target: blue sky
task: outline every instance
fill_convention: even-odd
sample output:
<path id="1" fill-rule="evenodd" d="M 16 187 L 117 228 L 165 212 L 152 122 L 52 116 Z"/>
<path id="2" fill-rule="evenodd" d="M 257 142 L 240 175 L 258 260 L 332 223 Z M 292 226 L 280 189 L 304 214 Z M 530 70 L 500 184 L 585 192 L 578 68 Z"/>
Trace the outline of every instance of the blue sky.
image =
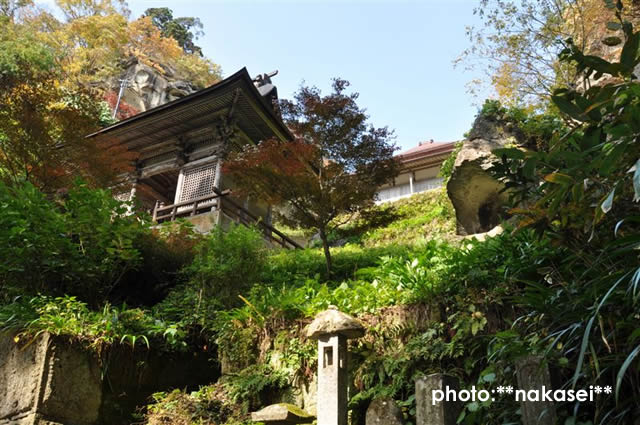
<path id="1" fill-rule="evenodd" d="M 373 124 L 395 129 L 398 145 L 404 150 L 424 140 L 448 141 L 461 139 L 470 126 L 477 111 L 476 102 L 466 91 L 465 84 L 476 76 L 461 69 L 454 69 L 452 62 L 469 44 L 465 34 L 465 26 L 478 22 L 472 11 L 476 1 L 469 0 L 375 1 L 353 0 L 349 2 L 329 1 L 256 1 L 243 0 L 193 1 L 129 0 L 133 19 L 150 7 L 170 7 L 176 16 L 195 16 L 200 18 L 204 26 L 205 36 L 197 40 L 206 55 L 221 66 L 225 75 L 229 75 L 246 65 L 251 75 L 279 69 L 279 74 L 274 79 L 280 97 L 290 98 L 303 81 L 328 92 L 331 78 L 340 77 L 351 81 L 353 90 L 360 93 L 359 105 L 366 108 Z"/>
<path id="2" fill-rule="evenodd" d="M 196 16 L 203 22 L 205 35 L 197 41 L 205 55 L 220 65 L 226 77 L 246 65 L 251 75 L 278 70 L 279 74 L 274 80 L 281 98 L 290 98 L 303 82 L 328 92 L 331 78 L 340 77 L 350 81 L 353 90 L 360 93 L 359 105 L 367 109 L 371 122 L 376 126 L 387 126 L 395 130 L 398 145 L 404 150 L 426 140 L 445 141 L 459 140 L 470 127 L 477 110 L 478 99 L 473 99 L 466 91 L 465 84 L 478 76 L 453 67 L 453 60 L 469 45 L 464 26 L 479 23 L 472 10 L 478 2 L 474 0 L 372 0 L 353 0 L 349 1 L 325 0 L 272 1 L 264 0 L 128 0 L 132 18 L 139 17 L 148 7 L 170 7 L 176 16 Z"/>

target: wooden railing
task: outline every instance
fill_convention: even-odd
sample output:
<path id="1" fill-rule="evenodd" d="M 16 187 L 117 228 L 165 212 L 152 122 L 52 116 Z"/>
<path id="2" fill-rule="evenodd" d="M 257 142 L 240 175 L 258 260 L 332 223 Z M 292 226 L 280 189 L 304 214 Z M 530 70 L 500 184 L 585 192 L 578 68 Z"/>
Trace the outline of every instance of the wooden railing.
<path id="1" fill-rule="evenodd" d="M 228 196 L 232 192 L 228 190 L 221 191 L 214 188 L 214 193 L 210 195 L 182 202 L 167 206 L 162 205 L 157 202 L 153 212 L 153 220 L 159 223 L 166 221 L 171 221 L 181 217 L 194 216 L 200 213 L 210 211 L 215 208 L 220 212 L 225 214 L 231 219 L 246 226 L 250 226 L 255 225 L 261 230 L 266 239 L 287 249 L 301 249 L 302 247 L 296 242 L 275 228 L 264 222 L 262 218 L 256 216 L 240 205 Z"/>
<path id="2" fill-rule="evenodd" d="M 257 225 L 265 236 L 269 241 L 278 244 L 284 248 L 291 249 L 302 249 L 302 246 L 272 226 L 264 222 L 261 218 L 256 216 L 229 197 L 223 198 L 221 196 L 218 202 L 220 210 L 233 220 L 246 226 Z M 218 189 L 213 190 L 218 194 L 223 194 Z"/>
<path id="3" fill-rule="evenodd" d="M 232 191 L 228 190 L 223 191 L 217 191 L 213 194 L 167 206 L 163 206 L 157 201 L 153 211 L 153 221 L 160 223 L 167 220 L 172 221 L 179 217 L 194 216 L 200 212 L 204 212 L 204 210 L 210 211 L 215 205 L 212 201 L 228 195 Z M 180 211 L 179 210 L 183 207 L 189 207 Z M 168 214 L 165 212 L 170 211 Z"/>

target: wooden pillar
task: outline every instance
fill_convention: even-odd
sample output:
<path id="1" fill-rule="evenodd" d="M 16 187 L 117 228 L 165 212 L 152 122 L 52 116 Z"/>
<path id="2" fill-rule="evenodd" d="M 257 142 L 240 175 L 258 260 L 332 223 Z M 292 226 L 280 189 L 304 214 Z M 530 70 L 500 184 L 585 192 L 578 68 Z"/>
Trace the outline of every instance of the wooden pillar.
<path id="1" fill-rule="evenodd" d="M 135 199 L 137 190 L 138 179 L 135 179 L 132 184 L 128 201 L 130 203 L 127 208 L 129 214 L 133 214 L 133 203 Z"/>
<path id="2" fill-rule="evenodd" d="M 221 189 L 222 179 L 222 159 L 218 158 L 216 163 L 216 167 L 214 181 L 214 186 L 215 188 L 220 190 Z"/>
<path id="3" fill-rule="evenodd" d="M 181 198 L 184 179 L 184 167 L 180 169 L 174 198 L 174 204 L 180 202 L 180 198 Z"/>
<path id="4" fill-rule="evenodd" d="M 214 179 L 214 189 L 221 191 L 222 177 L 222 159 L 218 157 L 216 164 L 215 174 Z M 218 211 L 216 219 L 216 225 L 221 225 L 223 216 L 223 197 L 219 196 L 216 200 L 216 204 L 212 209 L 212 211 L 214 207 Z"/>
<path id="5" fill-rule="evenodd" d="M 414 192 L 414 184 L 415 174 L 412 170 L 409 177 L 410 190 L 410 194 L 413 194 Z"/>

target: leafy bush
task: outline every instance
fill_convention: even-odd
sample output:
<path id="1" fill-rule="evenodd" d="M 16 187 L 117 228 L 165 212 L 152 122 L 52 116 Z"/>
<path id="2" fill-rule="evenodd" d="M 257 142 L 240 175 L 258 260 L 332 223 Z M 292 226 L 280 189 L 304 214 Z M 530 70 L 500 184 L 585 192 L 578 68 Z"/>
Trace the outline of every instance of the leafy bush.
<path id="1" fill-rule="evenodd" d="M 74 295 L 95 305 L 106 298 L 119 283 L 126 272 L 136 267 L 140 261 L 140 253 L 133 244 L 148 228 L 145 221 L 128 214 L 127 205 L 115 200 L 108 191 L 91 189 L 79 182 L 66 193 L 49 199 L 29 182 L 10 188 L 0 182 L 0 284 L 4 294 L 26 291 L 30 293 L 41 292 L 54 295 Z"/>
<path id="2" fill-rule="evenodd" d="M 206 424 L 216 425 L 225 424 L 238 424 L 245 423 L 245 421 L 235 419 L 248 419 L 239 414 L 237 407 L 233 405 L 222 396 L 217 386 L 209 386 L 188 394 L 178 390 L 170 392 L 161 392 L 153 394 L 153 404 L 149 405 L 146 417 L 148 425 L 161 425 L 169 423 L 177 425 Z"/>
<path id="3" fill-rule="evenodd" d="M 38 296 L 33 298 L 17 297 L 11 304 L 0 306 L 0 331 L 12 331 L 18 333 L 14 341 L 29 340 L 44 332 L 59 335 L 67 336 L 74 340 L 85 343 L 99 351 L 104 347 L 116 343 L 126 343 L 134 347 L 140 345 L 150 348 L 151 342 L 155 342 L 154 347 L 171 350 L 180 350 L 186 348 L 185 333 L 177 324 L 163 321 L 153 316 L 147 311 L 135 308 L 131 309 L 126 306 L 116 307 L 107 304 L 99 311 L 93 311 L 84 303 L 71 296 L 57 297 Z"/>
<path id="4" fill-rule="evenodd" d="M 217 226 L 196 248 L 196 254 L 192 263 L 184 269 L 189 278 L 189 283 L 202 291 L 202 295 L 215 298 L 224 306 L 232 306 L 241 302 L 237 296 L 245 292 L 258 281 L 265 264 L 266 247 L 261 234 L 258 230 L 249 228 L 239 225 L 231 225 L 227 231 Z"/>
<path id="5" fill-rule="evenodd" d="M 276 370 L 267 365 L 252 365 L 237 374 L 228 376 L 223 383 L 228 395 L 233 402 L 242 405 L 244 412 L 249 412 L 260 407 L 273 403 L 289 388 L 289 380 L 287 374 L 282 371 Z"/>
<path id="6" fill-rule="evenodd" d="M 445 184 L 448 182 L 452 174 L 456 159 L 463 146 L 464 141 L 459 141 L 454 144 L 454 149 L 449 155 L 442 163 L 440 167 L 439 176 L 443 178 Z"/>
<path id="7" fill-rule="evenodd" d="M 290 286 L 303 283 L 310 278 L 323 282 L 329 280 L 321 251 L 317 249 L 281 251 L 269 254 L 267 265 L 261 279 L 264 284 L 270 285 L 274 284 Z M 332 253 L 333 265 L 331 281 L 336 282 L 353 279 L 358 269 L 376 265 L 381 257 L 387 255 L 404 256 L 411 250 L 407 247 L 395 245 L 382 246 L 367 249 L 356 245 L 349 244 L 343 247 L 333 248 Z"/>
<path id="8" fill-rule="evenodd" d="M 138 305 L 152 305 L 161 301 L 168 295 L 169 291 L 185 281 L 185 276 L 181 271 L 192 262 L 195 256 L 195 247 L 200 244 L 204 236 L 196 231 L 190 222 L 181 220 L 166 222 L 154 227 L 151 231 L 142 233 L 135 242 L 135 247 L 139 250 L 141 259 L 139 265 L 134 269 L 128 271 L 123 278 L 122 282 L 110 298 L 114 302 L 118 301 Z"/>
<path id="9" fill-rule="evenodd" d="M 520 148 L 501 149 L 497 153 L 503 160 L 491 171 L 511 189 L 514 201 L 527 201 L 510 211 L 518 218 L 518 229 L 533 229 L 543 241 L 548 241 L 562 257 L 540 270 L 540 278 L 528 281 L 515 300 L 523 311 L 508 338 L 496 338 L 492 354 L 495 359 L 511 358 L 523 351 L 542 353 L 557 372 L 557 378 L 565 388 L 612 385 L 615 391 L 613 396 L 601 396 L 588 405 L 566 404 L 559 412 L 570 422 L 625 424 L 640 414 L 637 405 L 640 394 L 638 371 L 640 348 L 637 321 L 640 316 L 639 276 L 637 248 L 640 241 L 640 229 L 638 225 L 637 202 L 640 197 L 640 152 L 637 135 L 640 131 L 640 85 L 633 74 L 640 61 L 638 50 L 640 35 L 622 16 L 623 3 L 611 3 L 625 38 L 619 60 L 611 62 L 599 57 L 586 55 L 571 43 L 561 56 L 562 61 L 575 63 L 585 82 L 599 81 L 586 89 L 562 88 L 555 91 L 551 100 L 570 128 L 560 127 L 552 134 L 547 145 L 537 151 Z"/>

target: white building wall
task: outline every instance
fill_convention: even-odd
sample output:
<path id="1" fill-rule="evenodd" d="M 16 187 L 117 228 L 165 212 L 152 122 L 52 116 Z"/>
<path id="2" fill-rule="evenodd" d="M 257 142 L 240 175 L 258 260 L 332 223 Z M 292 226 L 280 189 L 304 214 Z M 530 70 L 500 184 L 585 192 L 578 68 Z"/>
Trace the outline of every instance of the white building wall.
<path id="1" fill-rule="evenodd" d="M 411 196 L 411 195 L 433 189 L 439 188 L 443 186 L 443 179 L 439 177 L 434 177 L 426 179 L 410 182 L 403 184 L 397 184 L 394 186 L 387 187 L 380 189 L 377 195 L 377 199 L 376 203 L 380 203 L 392 201 Z"/>

